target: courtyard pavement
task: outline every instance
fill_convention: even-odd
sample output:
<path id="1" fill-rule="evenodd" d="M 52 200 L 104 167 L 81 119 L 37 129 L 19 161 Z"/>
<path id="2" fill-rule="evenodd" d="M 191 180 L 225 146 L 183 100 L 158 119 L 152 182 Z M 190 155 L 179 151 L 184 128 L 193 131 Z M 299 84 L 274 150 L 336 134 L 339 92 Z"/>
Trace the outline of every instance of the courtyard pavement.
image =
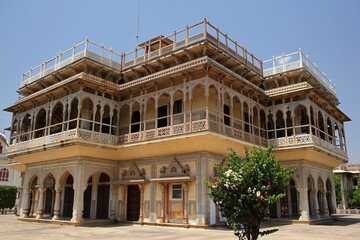
<path id="1" fill-rule="evenodd" d="M 136 225 L 113 225 L 81 227 L 29 222 L 21 222 L 13 215 L 0 215 L 0 239 L 90 239 L 94 239 L 98 240 L 105 239 L 156 240 L 180 239 L 185 240 L 195 239 L 218 240 L 237 239 L 231 230 L 225 228 L 205 229 L 192 229 L 165 227 L 142 226 Z M 335 215 L 335 221 L 330 223 L 315 225 L 267 225 L 261 229 L 270 229 L 275 227 L 280 230 L 273 234 L 259 238 L 270 240 L 296 239 L 302 240 L 313 239 L 317 240 L 326 239 L 326 240 L 339 239 L 345 240 L 352 239 L 360 240 L 360 214 L 356 215 Z"/>

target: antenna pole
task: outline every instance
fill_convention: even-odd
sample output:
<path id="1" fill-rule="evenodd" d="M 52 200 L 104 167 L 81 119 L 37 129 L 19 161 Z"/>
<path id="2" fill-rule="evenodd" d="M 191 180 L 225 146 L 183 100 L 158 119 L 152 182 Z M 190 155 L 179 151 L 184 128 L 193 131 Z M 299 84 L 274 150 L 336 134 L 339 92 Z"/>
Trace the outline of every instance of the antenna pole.
<path id="1" fill-rule="evenodd" d="M 139 12 L 140 4 L 140 0 L 138 0 L 138 4 L 137 15 L 137 37 L 136 35 L 137 44 L 138 46 L 139 31 Z"/>

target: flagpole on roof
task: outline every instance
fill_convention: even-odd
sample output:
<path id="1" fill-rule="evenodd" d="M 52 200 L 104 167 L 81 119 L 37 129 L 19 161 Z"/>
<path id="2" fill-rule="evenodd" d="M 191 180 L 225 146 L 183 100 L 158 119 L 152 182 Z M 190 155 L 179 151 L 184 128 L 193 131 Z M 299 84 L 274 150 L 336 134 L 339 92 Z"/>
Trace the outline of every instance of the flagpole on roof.
<path id="1" fill-rule="evenodd" d="M 138 0 L 138 4 L 137 15 L 137 37 L 136 35 L 137 44 L 138 46 L 139 32 L 139 12 L 140 4 L 140 0 Z"/>

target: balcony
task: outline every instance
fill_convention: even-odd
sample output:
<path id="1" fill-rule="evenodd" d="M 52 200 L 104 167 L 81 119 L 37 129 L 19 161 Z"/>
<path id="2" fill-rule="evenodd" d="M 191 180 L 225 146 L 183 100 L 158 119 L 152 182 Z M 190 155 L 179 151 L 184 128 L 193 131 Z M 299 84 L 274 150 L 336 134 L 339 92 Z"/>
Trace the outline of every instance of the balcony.
<path id="1" fill-rule="evenodd" d="M 347 157 L 347 153 L 344 149 L 344 146 L 336 146 L 322 139 L 317 137 L 310 134 L 302 134 L 300 135 L 287 137 L 283 137 L 275 139 L 269 139 L 269 145 L 274 145 L 278 147 L 282 147 L 311 144 L 317 145 L 340 155 L 344 157 Z"/>
<path id="2" fill-rule="evenodd" d="M 135 123 L 125 126 L 120 127 L 118 136 L 111 130 L 112 134 L 77 128 L 72 129 L 27 140 L 30 136 L 35 136 L 42 131 L 44 132 L 46 128 L 37 130 L 29 133 L 15 135 L 11 137 L 18 140 L 16 143 L 10 145 L 8 149 L 8 153 L 15 153 L 15 152 L 53 145 L 59 143 L 64 143 L 70 140 L 85 140 L 114 145 L 132 144 L 157 139 L 161 139 L 193 133 L 208 131 L 217 133 L 256 145 L 260 145 L 266 147 L 269 145 L 274 145 L 280 148 L 294 146 L 316 145 L 347 158 L 346 145 L 318 129 L 313 126 L 312 127 L 314 133 L 321 131 L 320 138 L 315 135 L 308 132 L 309 125 L 297 126 L 293 128 L 278 128 L 275 130 L 266 130 L 252 125 L 248 123 L 233 119 L 231 127 L 222 120 L 228 117 L 220 117 L 220 121 L 216 121 L 215 115 L 209 113 L 209 117 L 197 120 L 184 122 L 182 117 L 185 114 L 178 114 L 171 117 L 156 118 L 155 121 L 167 120 L 168 124 L 172 118 L 174 123 L 168 126 L 145 129 L 145 125 L 149 126 L 155 122 L 151 121 L 141 123 Z M 284 135 L 285 131 L 290 135 L 290 131 L 295 130 L 295 136 L 278 137 L 274 137 L 275 133 L 279 136 Z M 194 113 L 192 115 L 205 116 L 205 111 Z M 121 133 L 126 132 L 135 127 L 140 129 L 131 133 Z M 80 119 L 79 123 L 84 122 L 85 124 L 88 120 L 84 119 Z M 69 121 L 69 126 L 73 126 L 74 121 Z M 186 119 L 189 120 L 189 114 L 186 114 Z M 50 126 L 50 129 L 59 125 Z M 244 127 L 242 130 L 241 125 Z"/>
<path id="3" fill-rule="evenodd" d="M 336 97 L 336 89 L 335 84 L 333 84 L 331 80 L 326 77 L 325 73 L 320 71 L 317 65 L 309 60 L 308 56 L 303 54 L 300 48 L 299 51 L 290 54 L 284 55 L 278 57 L 274 57 L 271 59 L 263 61 L 264 67 L 263 76 L 268 77 L 276 74 L 280 74 L 285 72 L 292 71 L 304 68 L 316 79 L 319 84 L 320 84 Z"/>

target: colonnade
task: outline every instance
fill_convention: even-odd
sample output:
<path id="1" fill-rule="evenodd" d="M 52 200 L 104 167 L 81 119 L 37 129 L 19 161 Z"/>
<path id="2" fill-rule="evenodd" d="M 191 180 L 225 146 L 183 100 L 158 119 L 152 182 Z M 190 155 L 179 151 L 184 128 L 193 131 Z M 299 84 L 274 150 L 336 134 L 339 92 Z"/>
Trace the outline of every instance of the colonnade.
<path id="1" fill-rule="evenodd" d="M 72 222 L 81 222 L 86 218 L 115 219 L 115 203 L 110 207 L 110 201 L 111 197 L 115 197 L 115 193 L 111 179 L 107 173 L 101 172 L 93 173 L 85 183 L 80 182 L 75 178 L 76 174 L 67 171 L 59 178 L 55 178 L 52 173 L 47 174 L 45 178 L 41 178 L 37 175 L 33 175 L 24 186 L 21 218 L 35 217 L 36 219 L 49 218 L 53 220 L 65 220 L 70 218 Z"/>
<path id="2" fill-rule="evenodd" d="M 143 90 L 136 96 L 130 95 L 128 99 L 118 102 L 109 97 L 101 96 L 88 92 L 80 91 L 14 116 L 11 131 L 11 142 L 16 143 L 54 134 L 72 129 L 80 129 L 88 132 L 86 138 L 103 141 L 102 135 L 116 137 L 128 134 L 184 124 L 204 119 L 219 124 L 220 131 L 226 134 L 229 128 L 241 131 L 246 134 L 264 139 L 278 139 L 299 136 L 307 134 L 314 138 L 324 141 L 346 152 L 346 145 L 343 125 L 315 104 L 306 98 L 300 100 L 295 97 L 288 103 L 274 101 L 272 105 L 266 107 L 257 100 L 252 98 L 245 92 L 237 91 L 207 77 L 189 81 L 185 78 L 183 83 L 150 92 Z M 244 140 L 251 140 L 250 136 Z"/>

